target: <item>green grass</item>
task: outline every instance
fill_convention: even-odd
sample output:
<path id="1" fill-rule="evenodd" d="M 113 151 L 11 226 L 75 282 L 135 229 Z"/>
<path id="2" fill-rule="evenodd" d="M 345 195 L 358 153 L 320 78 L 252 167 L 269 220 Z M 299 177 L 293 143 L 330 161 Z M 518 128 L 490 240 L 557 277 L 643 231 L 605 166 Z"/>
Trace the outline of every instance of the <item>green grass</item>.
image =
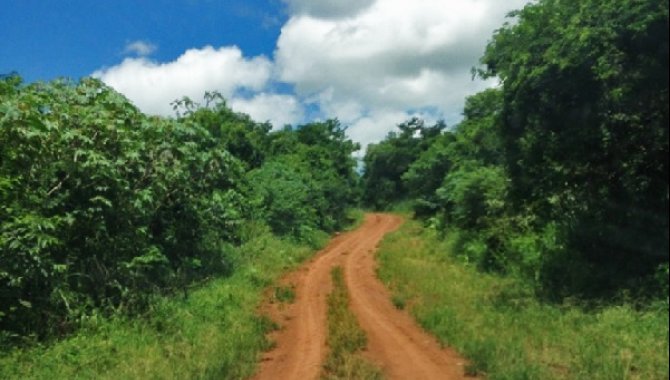
<path id="1" fill-rule="evenodd" d="M 263 289 L 272 284 L 281 273 L 294 267 L 313 252 L 312 248 L 280 240 L 263 231 L 256 231 L 254 239 L 240 248 L 237 254 L 239 268 L 232 276 L 213 280 L 189 294 L 187 298 L 176 296 L 158 300 L 144 317 L 128 318 L 118 317 L 112 318 L 90 317 L 76 334 L 58 342 L 0 353 L 0 379 L 239 379 L 254 373 L 261 352 L 269 346 L 264 334 L 273 326 L 271 322 L 257 315 L 257 308 L 261 300 Z M 291 289 L 278 291 L 281 298 L 287 300 L 291 298 Z"/>
<path id="2" fill-rule="evenodd" d="M 273 299 L 281 303 L 293 303 L 296 296 L 295 291 L 295 287 L 292 285 L 288 286 L 275 286 L 274 289 Z"/>
<path id="3" fill-rule="evenodd" d="M 440 241 L 431 231 L 424 229 L 416 222 L 408 222 L 399 231 L 388 236 L 381 244 L 379 276 L 392 289 L 394 299 L 401 300 L 424 328 L 435 334 L 443 344 L 454 347 L 472 361 L 469 371 L 486 375 L 490 379 L 668 379 L 668 302 L 651 305 L 645 310 L 637 310 L 627 304 L 609 305 L 589 310 L 568 303 L 557 305 L 542 303 L 535 299 L 532 291 L 519 280 L 479 272 L 450 255 L 450 241 Z"/>
<path id="4" fill-rule="evenodd" d="M 358 228 L 363 224 L 365 216 L 365 212 L 360 209 L 351 209 L 347 211 L 346 218 L 348 225 L 343 231 L 350 231 L 354 230 Z"/>
<path id="5" fill-rule="evenodd" d="M 333 289 L 328 298 L 328 336 L 327 341 L 329 349 L 329 353 L 324 365 L 322 379 L 339 379 L 376 380 L 382 378 L 381 371 L 363 358 L 360 353 L 367 345 L 367 337 L 358 324 L 356 318 L 349 309 L 349 299 L 341 267 L 337 267 L 332 270 Z"/>

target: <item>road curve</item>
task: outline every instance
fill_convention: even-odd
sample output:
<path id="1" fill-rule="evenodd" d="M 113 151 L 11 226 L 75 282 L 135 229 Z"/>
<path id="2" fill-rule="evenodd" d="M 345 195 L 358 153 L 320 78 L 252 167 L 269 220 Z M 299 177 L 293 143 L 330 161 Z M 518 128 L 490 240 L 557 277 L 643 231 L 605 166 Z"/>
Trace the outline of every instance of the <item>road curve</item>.
<path id="1" fill-rule="evenodd" d="M 258 372 L 252 380 L 305 380 L 318 379 L 327 350 L 326 342 L 327 330 L 327 296 L 332 288 L 330 272 L 334 266 L 344 266 L 346 281 L 351 300 L 350 306 L 368 337 L 368 346 L 365 354 L 384 371 L 385 377 L 391 379 L 463 379 L 463 365 L 465 361 L 454 352 L 440 347 L 434 338 L 422 331 L 407 314 L 393 307 L 388 292 L 376 277 L 374 255 L 377 245 L 385 234 L 398 228 L 402 223 L 401 217 L 385 214 L 367 214 L 364 223 L 358 229 L 337 236 L 311 260 L 281 280 L 281 284 L 295 287 L 295 300 L 292 304 L 268 303 L 263 310 L 282 327 L 269 338 L 276 342 L 274 349 L 264 354 Z"/>
<path id="2" fill-rule="evenodd" d="M 466 361 L 453 350 L 441 347 L 435 338 L 419 328 L 412 317 L 405 312 L 397 309 L 392 303 L 390 294 L 376 275 L 375 250 L 358 250 L 347 258 L 345 264 L 345 276 L 351 300 L 350 307 L 357 317 L 358 321 L 368 338 L 367 355 L 373 362 L 380 366 L 388 379 L 411 379 L 415 380 L 432 379 L 466 379 L 464 373 Z M 399 217 L 391 215 L 374 215 L 383 223 L 398 227 L 402 222 Z"/>

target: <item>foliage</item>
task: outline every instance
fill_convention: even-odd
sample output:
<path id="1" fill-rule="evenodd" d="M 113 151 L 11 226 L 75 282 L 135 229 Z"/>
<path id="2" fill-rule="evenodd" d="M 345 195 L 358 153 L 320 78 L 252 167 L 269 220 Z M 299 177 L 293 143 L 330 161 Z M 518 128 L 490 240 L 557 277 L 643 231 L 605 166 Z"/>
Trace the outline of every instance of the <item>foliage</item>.
<path id="1" fill-rule="evenodd" d="M 250 173 L 257 200 L 266 211 L 265 217 L 275 232 L 282 234 L 289 234 L 295 237 L 305 237 L 312 230 L 321 230 L 331 232 L 342 229 L 347 222 L 347 210 L 358 204 L 357 176 L 354 170 L 356 162 L 351 155 L 359 149 L 359 145 L 348 139 L 345 134 L 345 130 L 336 119 L 324 122 L 314 123 L 301 126 L 295 129 L 287 128 L 270 135 L 270 151 L 272 155 L 265 166 L 254 172 Z"/>
<path id="2" fill-rule="evenodd" d="M 254 184 L 255 201 L 259 203 L 260 219 L 266 221 L 274 233 L 281 235 L 288 235 L 299 238 L 307 236 L 310 230 L 315 230 L 319 228 L 319 216 L 316 208 L 318 192 L 316 185 L 308 170 L 301 161 L 289 162 L 293 157 L 284 156 L 285 160 L 273 160 L 264 164 L 261 168 L 249 172 L 249 182 Z"/>
<path id="3" fill-rule="evenodd" d="M 548 261 L 545 276 L 563 293 L 603 294 L 622 287 L 639 288 L 668 257 L 668 3 L 654 0 L 563 1 L 546 0 L 528 6 L 515 14 L 517 22 L 505 25 L 496 32 L 482 59 L 485 76 L 497 76 L 502 82 L 503 104 L 500 118 L 506 165 L 511 179 L 510 198 L 516 210 L 525 209 L 537 217 L 539 223 L 556 222 L 565 234 L 566 250 Z M 573 282 L 562 281 L 565 264 L 570 268 L 583 267 L 583 276 L 573 276 Z"/>
<path id="4" fill-rule="evenodd" d="M 511 14 L 516 19 L 496 31 L 481 61 L 480 77 L 497 77 L 502 85 L 467 98 L 461 124 L 422 143 L 415 132 L 406 128 L 367 150 L 365 183 L 368 202 L 381 209 L 409 197 L 413 199 L 415 214 L 443 233 L 457 235 L 460 253 L 484 269 L 523 274 L 542 294 L 555 300 L 573 296 L 596 299 L 629 292 L 643 298 L 667 298 L 668 234 L 668 33 L 668 4 L 652 0 L 565 1 L 541 0 Z"/>
<path id="5" fill-rule="evenodd" d="M 32 333 L 66 332 L 72 320 L 93 308 L 107 306 L 124 309 L 143 302 L 150 289 L 176 285 L 194 275 L 224 269 L 226 265 L 223 242 L 236 239 L 237 227 L 243 217 L 242 168 L 240 162 L 223 149 L 200 126 L 144 117 L 124 98 L 97 80 L 86 79 L 77 84 L 62 81 L 18 87 L 5 91 L 0 106 L 0 173 L 2 214 L 0 228 L 0 280 L 3 300 L 0 315 L 1 329 L 11 334 L 28 335 Z"/>
<path id="6" fill-rule="evenodd" d="M 481 167 L 469 168 L 467 166 L 448 173 L 444 180 L 443 186 L 438 189 L 436 193 L 445 206 L 448 221 L 453 227 L 477 231 L 485 229 L 495 220 L 503 215 L 505 205 L 504 201 L 506 193 L 506 177 L 504 171 L 498 167 Z"/>
<path id="7" fill-rule="evenodd" d="M 236 268 L 231 249 L 245 241 L 243 226 L 250 221 L 269 224 L 276 233 L 290 235 L 318 246 L 323 233 L 342 228 L 347 221 L 347 209 L 357 202 L 355 163 L 350 154 L 359 147 L 347 139 L 338 121 L 329 121 L 271 133 L 269 124 L 254 123 L 248 116 L 232 112 L 218 93 L 206 93 L 207 104 L 203 107 L 185 98 L 174 102 L 177 118 L 149 117 L 139 112 L 127 99 L 93 78 L 74 83 L 64 80 L 23 85 L 18 75 L 0 79 L 0 299 L 0 344 L 68 334 L 88 315 L 98 312 L 140 312 L 148 307 L 153 295 L 185 289 L 188 284 L 215 274 L 229 274 Z M 290 142 L 280 152 L 279 144 L 283 140 Z"/>
<path id="8" fill-rule="evenodd" d="M 500 91 L 496 89 L 489 89 L 466 99 L 464 111 L 464 120 L 452 130 L 440 134 L 432 141 L 427 149 L 418 154 L 402 176 L 403 184 L 409 191 L 409 195 L 415 199 L 415 208 L 418 216 L 429 216 L 436 213 L 440 210 L 444 200 L 440 200 L 437 191 L 443 184 L 446 174 L 452 171 L 476 169 L 479 165 L 499 166 L 501 162 L 501 145 L 495 129 L 496 125 L 494 122 L 500 109 Z"/>
<path id="9" fill-rule="evenodd" d="M 358 176 L 354 170 L 356 162 L 352 154 L 360 149 L 360 145 L 351 141 L 345 134 L 346 130 L 337 120 L 330 120 L 325 122 L 313 123 L 302 126 L 296 131 L 300 145 L 297 152 L 301 160 L 307 163 L 310 170 L 319 185 L 323 200 L 318 205 L 318 211 L 322 218 L 319 226 L 326 231 L 335 231 L 343 228 L 347 217 L 347 210 L 358 205 L 359 198 L 358 183 Z"/>
<path id="10" fill-rule="evenodd" d="M 398 125 L 399 132 L 390 132 L 384 141 L 377 144 L 370 144 L 364 157 L 365 171 L 362 179 L 363 183 L 363 200 L 366 205 L 376 209 L 383 209 L 388 207 L 394 202 L 401 201 L 407 197 L 409 190 L 402 182 L 401 177 L 420 153 L 428 149 L 434 140 L 438 138 L 446 126 L 443 122 L 439 122 L 433 126 L 427 127 L 422 120 L 415 118 Z"/>
<path id="11" fill-rule="evenodd" d="M 261 166 L 268 154 L 270 140 L 268 135 L 272 126 L 267 123 L 256 123 L 247 115 L 233 112 L 228 106 L 222 95 L 216 92 L 209 92 L 204 95 L 207 103 L 204 107 L 197 107 L 191 110 L 186 121 L 206 128 L 211 136 L 224 146 L 226 150 L 246 164 L 248 169 L 257 168 Z"/>
<path id="12" fill-rule="evenodd" d="M 314 253 L 310 247 L 277 238 L 264 226 L 246 224 L 244 230 L 255 237 L 232 250 L 230 256 L 236 263 L 237 270 L 227 277 L 219 277 L 191 290 L 187 297 L 176 295 L 157 299 L 142 317 L 130 317 L 117 314 L 109 318 L 96 314 L 88 316 L 83 322 L 83 327 L 74 334 L 52 344 L 18 348 L 0 353 L 0 379 L 139 379 L 143 378 L 164 379 L 242 379 L 253 374 L 262 353 L 271 343 L 264 337 L 273 324 L 256 314 L 264 289 L 278 278 L 285 269 L 293 268 Z"/>
<path id="13" fill-rule="evenodd" d="M 528 283 L 514 277 L 483 273 L 457 257 L 453 241 L 458 237 L 452 234 L 445 240 L 416 221 L 410 221 L 382 241 L 378 256 L 380 264 L 379 275 L 391 290 L 394 298 L 402 300 L 424 328 L 437 336 L 440 341 L 456 349 L 471 360 L 467 367 L 469 373 L 480 373 L 489 379 L 663 379 L 668 378 L 668 300 L 652 303 L 642 307 L 631 300 L 621 300 L 613 304 L 584 307 L 573 299 L 557 305 L 539 302 Z"/>

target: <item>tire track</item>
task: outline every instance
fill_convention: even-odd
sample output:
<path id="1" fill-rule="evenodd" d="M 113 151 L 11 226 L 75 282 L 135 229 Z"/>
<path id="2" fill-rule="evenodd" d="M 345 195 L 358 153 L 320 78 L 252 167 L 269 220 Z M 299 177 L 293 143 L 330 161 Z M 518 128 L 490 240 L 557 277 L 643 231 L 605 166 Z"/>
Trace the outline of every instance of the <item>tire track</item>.
<path id="1" fill-rule="evenodd" d="M 385 371 L 389 379 L 457 379 L 462 378 L 464 360 L 451 351 L 440 349 L 435 339 L 418 328 L 407 314 L 395 309 L 391 303 L 389 294 L 375 275 L 374 250 L 385 234 L 399 227 L 403 220 L 395 215 L 377 214 L 367 214 L 364 223 L 357 230 L 341 234 L 332 240 L 329 245 L 299 269 L 289 274 L 280 281 L 284 285 L 294 285 L 296 297 L 293 304 L 267 303 L 262 310 L 282 327 L 269 337 L 276 342 L 275 348 L 263 355 L 259 371 L 252 379 L 257 380 L 311 380 L 319 377 L 326 354 L 327 318 L 327 297 L 332 287 L 330 272 L 336 265 L 344 265 L 345 275 L 351 301 L 351 307 L 361 326 L 368 336 L 368 348 L 365 354 Z"/>
<path id="2" fill-rule="evenodd" d="M 423 331 L 409 314 L 396 308 L 392 303 L 390 293 L 376 276 L 375 250 L 357 251 L 345 260 L 345 273 L 351 301 L 351 308 L 368 337 L 367 354 L 372 361 L 381 367 L 388 379 L 465 379 L 464 371 L 467 361 L 451 349 L 441 347 L 436 338 Z M 399 217 L 391 215 L 381 215 L 386 231 L 395 229 L 403 222 Z"/>

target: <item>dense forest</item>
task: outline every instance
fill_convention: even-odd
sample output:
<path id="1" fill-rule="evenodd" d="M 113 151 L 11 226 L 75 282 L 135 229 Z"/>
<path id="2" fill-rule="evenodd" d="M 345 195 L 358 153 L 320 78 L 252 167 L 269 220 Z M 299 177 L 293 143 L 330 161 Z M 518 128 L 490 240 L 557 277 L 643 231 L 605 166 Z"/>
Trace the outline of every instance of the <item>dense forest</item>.
<path id="1" fill-rule="evenodd" d="M 417 119 L 401 124 L 381 142 L 370 146 L 365 156 L 364 201 L 373 208 L 387 208 L 400 201 L 409 201 L 417 215 L 445 234 L 458 234 L 458 253 L 485 270 L 521 275 L 536 285 L 539 295 L 558 300 L 564 298 L 601 299 L 628 294 L 640 299 L 668 296 L 668 4 L 656 1 L 563 1 L 547 0 L 515 12 L 516 21 L 496 30 L 475 73 L 482 78 L 499 78 L 501 85 L 467 98 L 462 122 L 450 129 L 441 123 L 429 127 Z"/>
<path id="2" fill-rule="evenodd" d="M 359 206 L 381 210 L 407 205 L 426 226 L 456 241 L 455 253 L 478 269 L 523 279 L 544 303 L 575 299 L 586 302 L 632 301 L 637 305 L 662 300 L 667 310 L 669 219 L 668 149 L 669 108 L 668 89 L 668 3 L 655 0 L 541 0 L 513 13 L 514 20 L 495 31 L 473 76 L 499 79 L 499 85 L 466 98 L 462 121 L 451 127 L 440 121 L 431 126 L 417 118 L 403 122 L 383 140 L 367 147 L 360 175 L 353 153 L 362 148 L 347 137 L 346 128 L 335 119 L 278 129 L 231 110 L 220 93 L 206 93 L 204 105 L 185 98 L 174 101 L 175 118 L 145 115 L 122 95 L 95 78 L 25 84 L 16 73 L 0 77 L 0 348 L 14 347 L 46 339 L 64 337 L 76 330 L 84 317 L 93 313 L 135 315 L 146 311 L 158 295 L 187 295 L 191 288 L 214 277 L 231 276 L 239 269 L 238 247 L 254 239 L 255 226 L 262 225 L 284 239 L 317 246 L 324 235 L 338 231 L 350 223 L 346 211 Z"/>

